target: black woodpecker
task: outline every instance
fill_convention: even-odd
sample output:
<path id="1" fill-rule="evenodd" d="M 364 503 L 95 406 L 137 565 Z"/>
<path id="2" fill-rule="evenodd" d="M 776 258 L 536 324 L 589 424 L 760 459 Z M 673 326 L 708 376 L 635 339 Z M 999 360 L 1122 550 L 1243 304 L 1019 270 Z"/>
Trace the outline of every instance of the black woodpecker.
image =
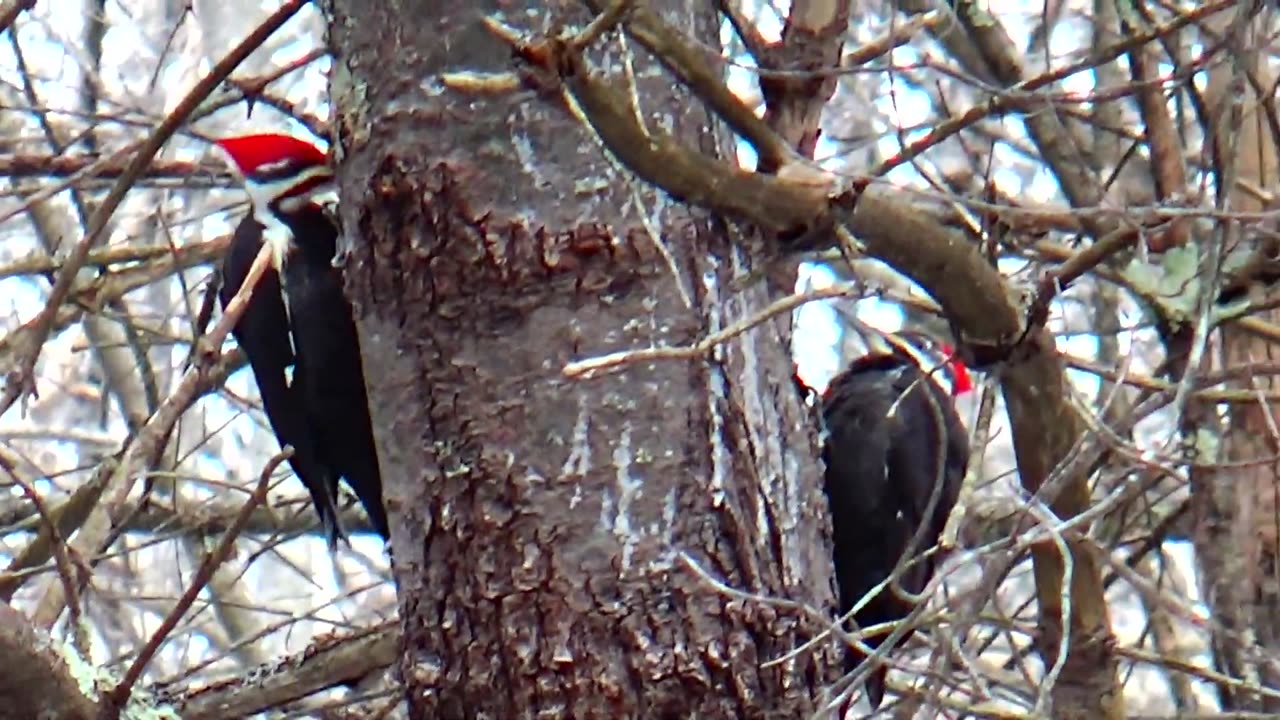
<path id="1" fill-rule="evenodd" d="M 916 332 L 893 335 L 867 334 L 869 351 L 832 380 L 822 397 L 824 484 L 832 518 L 835 573 L 841 617 L 849 612 L 901 562 L 908 562 L 897 583 L 903 590 L 916 596 L 926 588 L 938 564 L 935 556 L 919 557 L 937 543 L 959 494 L 969 455 L 968 435 L 949 394 L 938 380 L 950 380 L 952 394 L 959 395 L 973 389 L 968 372 L 946 347 Z M 899 595 L 890 584 L 869 600 L 852 617 L 860 629 L 901 619 L 913 610 L 915 603 Z M 887 667 L 879 665 L 863 686 L 873 709 L 883 701 Z M 849 650 L 846 671 L 853 671 L 866 657 L 861 652 Z M 883 636 L 863 640 L 873 650 L 883 642 Z"/>
<path id="2" fill-rule="evenodd" d="M 343 478 L 357 496 L 376 531 L 386 540 L 389 536 L 377 456 L 374 445 L 359 344 L 351 306 L 344 295 L 340 270 L 334 266 L 338 230 L 323 202 L 334 194 L 334 179 L 323 152 L 310 143 L 286 135 L 260 134 L 221 139 L 215 142 L 229 156 L 252 202 L 252 211 L 237 228 L 222 269 L 223 281 L 220 297 L 223 308 L 239 290 L 264 241 L 272 246 L 272 266 L 260 281 L 232 333 L 249 359 L 269 422 L 281 445 L 294 446 L 291 467 L 310 493 L 331 549 L 347 537 L 337 511 L 338 480 Z"/>

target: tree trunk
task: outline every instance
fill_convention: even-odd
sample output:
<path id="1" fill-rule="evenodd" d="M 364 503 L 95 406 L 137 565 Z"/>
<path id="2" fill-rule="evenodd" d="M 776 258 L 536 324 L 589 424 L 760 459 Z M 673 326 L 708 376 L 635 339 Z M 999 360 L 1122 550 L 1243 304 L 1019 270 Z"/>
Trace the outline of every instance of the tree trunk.
<path id="1" fill-rule="evenodd" d="M 1195 543 L 1204 571 L 1202 589 L 1216 626 L 1211 639 L 1219 672 L 1244 680 L 1254 688 L 1219 685 L 1219 694 L 1224 710 L 1280 712 L 1280 700 L 1257 693 L 1255 687 L 1275 688 L 1280 682 L 1280 674 L 1272 660 L 1280 651 L 1280 507 L 1277 484 L 1279 441 L 1275 428 L 1280 419 L 1273 405 L 1260 403 L 1233 406 L 1221 458 L 1207 457 L 1200 461 L 1228 464 L 1192 487 L 1195 516 Z M 1262 89 L 1275 85 L 1263 49 L 1265 30 L 1229 27 L 1238 19 L 1235 10 L 1215 16 L 1213 25 L 1218 32 L 1239 33 L 1231 46 L 1239 48 L 1239 61 L 1212 69 L 1206 90 L 1206 104 L 1215 114 L 1214 132 L 1217 154 L 1233 166 L 1223 174 L 1253 186 L 1272 188 L 1280 165 L 1268 117 L 1269 109 L 1240 71 L 1248 71 Z M 1276 353 L 1270 341 L 1237 329 L 1224 329 L 1222 335 L 1226 367 L 1236 369 L 1256 364 L 1274 364 Z M 1256 213 L 1270 209 L 1242 184 L 1229 192 L 1231 212 Z M 1246 373 L 1241 385 L 1245 390 L 1265 392 L 1276 389 L 1274 375 Z M 1272 259 L 1280 252 L 1280 244 L 1265 234 L 1253 251 Z M 1280 311 L 1254 314 L 1273 322 L 1280 321 Z"/>
<path id="2" fill-rule="evenodd" d="M 538 30 L 558 20 L 584 25 L 585 14 L 558 17 L 542 3 L 405 0 L 399 3 L 331 0 L 325 4 L 335 58 L 332 85 L 348 290 L 356 309 L 387 503 L 405 640 L 401 665 L 413 717 L 706 717 L 808 717 L 827 676 L 829 645 L 774 666 L 762 668 L 827 627 L 822 618 L 833 603 L 828 522 L 808 414 L 792 386 L 788 318 L 765 324 L 704 358 L 628 364 L 620 372 L 595 379 L 568 379 L 561 370 L 572 360 L 635 348 L 685 345 L 758 311 L 770 301 L 761 248 L 712 218 L 660 196 L 615 168 L 558 98 L 525 91 L 465 94 L 442 85 L 442 71 L 510 71 L 511 52 L 481 28 L 480 15 L 502 7 L 507 18 Z M 706 113 L 642 55 L 631 56 L 642 116 L 708 148 L 733 151 Z M 711 4 L 700 0 L 670 0 L 662 10 L 713 46 L 718 35 Z M 737 591 L 795 601 L 817 609 L 811 613 L 723 591 L 689 564 Z M 628 47 L 612 40 L 614 67 Z"/>
<path id="3" fill-rule="evenodd" d="M 1196 532 L 1196 548 L 1203 571 L 1201 586 L 1213 618 L 1212 649 L 1220 673 L 1244 680 L 1247 687 L 1219 684 L 1219 695 L 1224 710 L 1280 712 L 1280 702 L 1258 693 L 1256 688 L 1275 688 L 1280 681 L 1273 659 L 1280 650 L 1280 596 L 1277 566 L 1280 558 L 1280 514 L 1277 510 L 1277 456 L 1280 446 L 1274 425 L 1279 418 L 1270 404 L 1231 406 L 1230 424 L 1223 441 L 1221 457 L 1201 457 L 1201 462 L 1222 462 L 1226 467 L 1193 475 L 1192 498 Z M 1248 9 L 1243 7 L 1213 16 L 1207 26 L 1229 40 L 1236 61 L 1211 68 L 1204 97 L 1213 117 L 1212 142 L 1224 176 L 1241 182 L 1228 190 L 1230 212 L 1259 213 L 1269 208 L 1245 186 L 1273 188 L 1279 166 L 1266 103 L 1257 96 L 1257 86 L 1270 93 L 1275 80 L 1265 52 L 1267 29 L 1248 23 Z M 1268 340 L 1234 328 L 1222 330 L 1225 368 L 1274 363 L 1276 353 Z M 1274 391 L 1276 384 L 1272 375 L 1246 373 L 1241 387 L 1256 392 Z M 1275 259 L 1280 245 L 1264 232 L 1251 251 Z M 1241 225 L 1242 232 L 1226 232 L 1226 250 L 1245 251 L 1234 247 L 1249 225 Z M 1280 312 L 1253 314 L 1277 322 Z"/>

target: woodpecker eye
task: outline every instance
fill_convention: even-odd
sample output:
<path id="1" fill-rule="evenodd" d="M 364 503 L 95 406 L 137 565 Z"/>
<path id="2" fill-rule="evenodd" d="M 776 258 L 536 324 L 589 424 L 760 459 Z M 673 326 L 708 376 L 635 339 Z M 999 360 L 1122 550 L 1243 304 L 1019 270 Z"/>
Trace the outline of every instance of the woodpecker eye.
<path id="1" fill-rule="evenodd" d="M 260 164 L 251 170 L 251 179 L 260 184 L 266 184 L 290 180 L 315 174 L 317 169 L 324 170 L 307 161 L 294 158 L 282 158 L 282 159 Z"/>

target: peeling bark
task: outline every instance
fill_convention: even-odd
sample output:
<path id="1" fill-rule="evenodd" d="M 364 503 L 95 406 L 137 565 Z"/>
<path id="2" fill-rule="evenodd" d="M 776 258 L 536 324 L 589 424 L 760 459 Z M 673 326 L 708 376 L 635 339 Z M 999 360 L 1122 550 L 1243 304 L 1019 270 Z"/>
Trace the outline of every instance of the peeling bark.
<path id="1" fill-rule="evenodd" d="M 405 640 L 401 662 L 413 717 L 810 717 L 831 665 L 824 648 L 773 667 L 761 668 L 826 627 L 819 619 L 833 603 L 828 528 L 808 419 L 792 384 L 788 321 L 780 320 L 743 335 L 705 361 L 645 363 L 599 379 L 570 381 L 560 371 L 568 361 L 630 348 L 686 344 L 763 308 L 769 300 L 762 243 L 752 252 L 725 227 L 618 174 L 570 114 L 529 92 L 485 97 L 443 90 L 440 71 L 500 71 L 509 67 L 509 52 L 482 31 L 478 15 L 501 5 L 510 17 L 531 18 L 501 2 L 326 2 L 335 57 L 333 88 L 348 290 L 355 304 L 387 501 Z M 643 56 L 632 60 L 644 117 L 705 148 L 725 147 L 705 113 Z M 718 36 L 707 2 L 672 0 L 662 12 L 710 43 Z M 736 590 L 806 603 L 815 614 L 727 595 L 688 569 L 683 555 Z M 642 219 L 658 224 L 666 252 L 645 232 Z"/>

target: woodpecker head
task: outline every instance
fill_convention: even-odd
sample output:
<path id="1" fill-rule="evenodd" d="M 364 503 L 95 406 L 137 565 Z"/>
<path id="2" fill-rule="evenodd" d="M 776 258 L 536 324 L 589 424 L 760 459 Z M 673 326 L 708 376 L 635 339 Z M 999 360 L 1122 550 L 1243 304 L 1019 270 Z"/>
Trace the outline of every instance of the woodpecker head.
<path id="1" fill-rule="evenodd" d="M 969 371 L 957 356 L 953 347 L 926 333 L 916 330 L 903 330 L 897 333 L 884 333 L 867 326 L 861 334 L 869 353 L 902 355 L 911 359 L 925 372 L 949 385 L 952 395 L 957 397 L 973 390 L 974 386 Z"/>
<path id="2" fill-rule="evenodd" d="M 334 193 L 334 177 L 328 166 L 325 153 L 310 143 L 288 135 L 267 133 L 219 139 L 215 142 L 230 158 L 237 173 L 242 179 L 254 208 L 255 217 L 266 226 L 272 216 L 289 215 L 308 204 L 319 203 Z"/>

